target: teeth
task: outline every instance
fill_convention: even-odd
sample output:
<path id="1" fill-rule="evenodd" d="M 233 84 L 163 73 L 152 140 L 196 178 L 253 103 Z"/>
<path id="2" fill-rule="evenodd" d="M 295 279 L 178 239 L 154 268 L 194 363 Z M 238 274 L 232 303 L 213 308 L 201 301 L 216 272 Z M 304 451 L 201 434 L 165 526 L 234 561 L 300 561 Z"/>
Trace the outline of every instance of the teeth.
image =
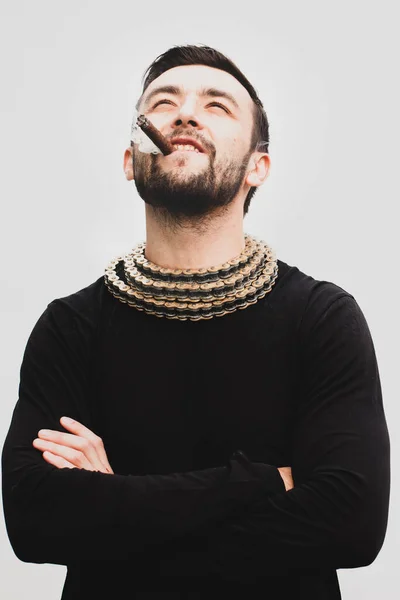
<path id="1" fill-rule="evenodd" d="M 182 151 L 182 150 L 189 151 L 195 151 L 195 152 L 199 153 L 199 150 L 195 147 L 191 145 L 175 144 L 173 144 L 176 149 Z"/>

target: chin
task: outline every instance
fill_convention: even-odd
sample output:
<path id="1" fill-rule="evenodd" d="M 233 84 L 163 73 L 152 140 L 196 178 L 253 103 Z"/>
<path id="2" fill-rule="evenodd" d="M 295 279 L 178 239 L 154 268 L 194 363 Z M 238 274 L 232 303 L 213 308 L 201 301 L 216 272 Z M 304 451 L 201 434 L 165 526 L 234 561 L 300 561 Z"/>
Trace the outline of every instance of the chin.
<path id="1" fill-rule="evenodd" d="M 173 166 L 168 170 L 164 171 L 165 175 L 170 176 L 171 178 L 171 182 L 175 181 L 186 180 L 194 179 L 205 175 L 205 169 L 194 169 L 192 166 L 185 168 L 185 165 L 178 164 Z"/>
<path id="2" fill-rule="evenodd" d="M 178 166 L 181 167 L 187 166 L 188 169 L 195 170 L 204 169 L 206 165 L 199 162 L 201 161 L 191 161 L 190 158 L 182 153 L 177 153 L 172 160 L 172 165 L 164 165 L 164 169 L 167 167 L 174 168 Z"/>

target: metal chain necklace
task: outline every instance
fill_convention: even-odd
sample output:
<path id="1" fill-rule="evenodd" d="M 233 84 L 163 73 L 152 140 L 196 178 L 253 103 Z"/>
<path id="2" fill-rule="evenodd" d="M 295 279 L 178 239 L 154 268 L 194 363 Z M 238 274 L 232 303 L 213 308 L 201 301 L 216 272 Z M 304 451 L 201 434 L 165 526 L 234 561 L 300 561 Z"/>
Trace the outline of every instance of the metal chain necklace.
<path id="1" fill-rule="evenodd" d="M 275 253 L 264 241 L 258 241 L 255 237 L 245 234 L 245 247 L 240 255 L 216 267 L 197 269 L 171 269 L 159 266 L 145 258 L 145 242 L 137 245 L 131 252 L 113 259 L 105 269 L 104 280 L 108 290 L 123 303 L 152 315 L 173 319 L 197 321 L 226 315 L 254 304 L 271 291 L 278 274 L 278 267 Z"/>

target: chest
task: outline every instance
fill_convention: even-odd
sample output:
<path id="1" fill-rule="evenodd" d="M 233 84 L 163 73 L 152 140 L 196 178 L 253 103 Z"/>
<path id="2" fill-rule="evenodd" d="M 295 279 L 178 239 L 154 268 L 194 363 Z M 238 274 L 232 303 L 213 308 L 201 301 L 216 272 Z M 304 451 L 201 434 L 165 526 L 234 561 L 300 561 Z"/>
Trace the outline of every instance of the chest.
<path id="1" fill-rule="evenodd" d="M 227 320 L 234 315 L 211 322 L 175 322 L 147 316 L 133 322 L 118 319 L 102 338 L 98 349 L 94 412 L 97 429 L 103 440 L 113 468 L 122 472 L 166 472 L 198 469 L 223 464 L 238 447 L 245 451 L 252 460 L 278 464 L 290 464 L 290 445 L 294 403 L 296 395 L 296 357 L 293 333 L 288 325 L 273 319 L 264 319 L 261 328 L 259 319 Z"/>

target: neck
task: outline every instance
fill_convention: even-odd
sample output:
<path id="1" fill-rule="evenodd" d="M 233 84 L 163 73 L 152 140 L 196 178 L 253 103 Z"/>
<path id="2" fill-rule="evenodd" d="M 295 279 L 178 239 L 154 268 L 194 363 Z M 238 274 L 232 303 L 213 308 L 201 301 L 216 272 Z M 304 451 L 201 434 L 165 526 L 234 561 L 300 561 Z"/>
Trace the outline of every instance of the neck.
<path id="1" fill-rule="evenodd" d="M 171 228 L 167 226 L 165 222 L 157 218 L 157 213 L 152 206 L 146 204 L 146 244 L 145 257 L 150 261 L 162 267 L 177 269 L 194 269 L 207 268 L 221 264 L 240 254 L 245 246 L 243 227 L 243 207 L 239 204 L 230 206 L 228 211 L 218 218 L 213 217 L 200 227 L 196 224 L 186 224 Z"/>

